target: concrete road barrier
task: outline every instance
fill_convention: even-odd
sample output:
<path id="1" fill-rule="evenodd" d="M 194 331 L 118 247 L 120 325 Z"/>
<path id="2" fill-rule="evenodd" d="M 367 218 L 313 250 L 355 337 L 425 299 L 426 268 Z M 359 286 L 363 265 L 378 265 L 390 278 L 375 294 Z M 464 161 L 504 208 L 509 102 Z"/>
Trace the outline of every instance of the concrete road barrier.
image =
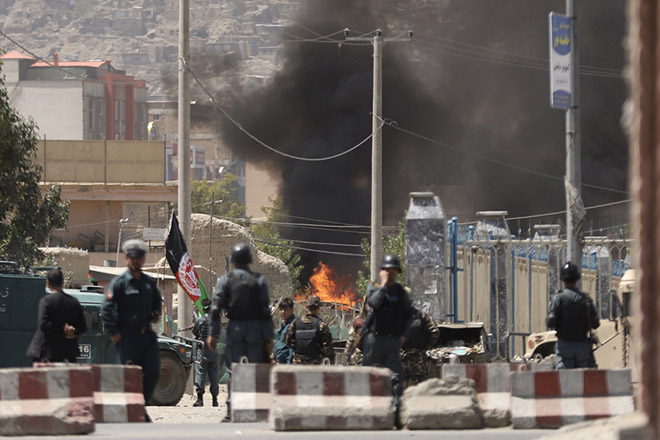
<path id="1" fill-rule="evenodd" d="M 628 414 L 634 411 L 630 369 L 612 370 L 573 369 L 569 370 L 512 373 L 512 415 L 514 428 L 528 429 L 539 428 L 555 428 L 578 422 Z"/>
<path id="2" fill-rule="evenodd" d="M 455 376 L 463 378 L 469 378 L 475 381 L 479 405 L 483 413 L 486 426 L 491 427 L 500 427 L 510 425 L 512 421 L 511 410 L 511 373 L 521 371 L 548 371 L 552 369 L 549 364 L 515 363 L 482 363 L 478 364 L 446 364 L 442 366 L 442 377 Z"/>
<path id="3" fill-rule="evenodd" d="M 394 425 L 394 410 L 392 403 L 391 375 L 389 369 L 368 367 L 328 366 L 278 365 L 273 368 L 271 375 L 271 388 L 273 404 L 270 415 L 271 428 L 278 431 L 301 430 L 373 430 L 392 429 Z"/>
<path id="4" fill-rule="evenodd" d="M 94 410 L 97 423 L 120 423 L 145 422 L 145 404 L 142 386 L 142 370 L 141 366 L 129 365 L 100 364 L 92 366 L 94 377 Z"/>
<path id="5" fill-rule="evenodd" d="M 91 367 L 55 367 L 39 369 L 29 368 L 0 369 L 0 435 L 55 435 L 92 433 L 95 429 L 93 391 L 93 375 Z"/>
<path id="6" fill-rule="evenodd" d="M 273 365 L 269 364 L 232 363 L 231 390 L 231 422 L 267 422 L 272 404 L 272 397 L 270 391 L 270 376 Z"/>

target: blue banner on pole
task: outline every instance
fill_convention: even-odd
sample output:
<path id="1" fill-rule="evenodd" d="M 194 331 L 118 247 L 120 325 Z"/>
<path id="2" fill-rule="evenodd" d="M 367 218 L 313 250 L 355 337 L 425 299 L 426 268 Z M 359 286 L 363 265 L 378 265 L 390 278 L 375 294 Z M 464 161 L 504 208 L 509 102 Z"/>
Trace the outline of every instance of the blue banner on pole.
<path id="1" fill-rule="evenodd" d="M 572 73 L 571 52 L 572 48 L 571 33 L 571 18 L 567 16 L 550 12 L 549 19 L 550 41 L 550 61 L 551 105 L 554 108 L 558 108 L 566 110 L 570 109 L 572 105 Z"/>

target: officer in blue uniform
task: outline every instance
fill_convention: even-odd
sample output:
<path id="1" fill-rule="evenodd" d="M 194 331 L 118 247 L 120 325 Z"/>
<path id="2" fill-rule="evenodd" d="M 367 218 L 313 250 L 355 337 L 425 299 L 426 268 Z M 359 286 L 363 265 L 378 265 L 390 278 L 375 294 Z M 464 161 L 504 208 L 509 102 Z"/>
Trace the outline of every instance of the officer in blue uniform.
<path id="1" fill-rule="evenodd" d="M 399 409 L 399 402 L 403 389 L 402 384 L 404 371 L 400 354 L 403 343 L 409 334 L 412 323 L 413 311 L 409 290 L 396 281 L 398 275 L 402 272 L 400 260 L 396 255 L 384 255 L 379 274 L 379 283 L 370 283 L 367 292 L 367 304 L 372 309 L 364 323 L 363 334 L 363 342 L 364 352 L 363 365 L 368 366 L 380 365 L 390 369 L 393 373 L 392 378 L 394 401 L 397 410 L 396 423 L 400 428 Z"/>
<path id="2" fill-rule="evenodd" d="M 268 288 L 263 276 L 250 270 L 249 264 L 253 261 L 249 245 L 245 243 L 238 243 L 233 246 L 231 253 L 231 261 L 236 268 L 220 278 L 214 290 L 213 303 L 211 314 L 211 328 L 206 344 L 212 349 L 216 348 L 221 326 L 221 310 L 225 310 L 229 319 L 227 326 L 227 343 L 225 353 L 225 367 L 231 376 L 231 363 L 239 363 L 242 357 L 246 357 L 250 363 L 267 363 L 273 348 L 274 327 L 270 312 L 270 302 Z M 227 402 L 227 416 L 221 421 L 226 422 L 231 421 L 231 390 L 229 387 Z"/>
<path id="3" fill-rule="evenodd" d="M 142 268 L 145 262 L 148 245 L 142 240 L 128 240 L 122 248 L 126 255 L 128 270 L 112 280 L 106 292 L 106 296 L 102 308 L 102 313 L 105 329 L 111 336 L 112 341 L 116 344 L 121 363 L 126 364 L 141 365 L 143 373 L 143 391 L 145 403 L 149 400 L 157 385 L 160 368 L 160 356 L 156 334 L 151 327 L 151 323 L 157 323 L 160 318 L 162 299 L 155 280 L 142 272 Z M 151 421 L 147 414 L 146 420 Z"/>
<path id="4" fill-rule="evenodd" d="M 207 298 L 202 301 L 202 306 L 204 310 L 204 315 L 197 318 L 194 324 L 192 331 L 197 340 L 202 341 L 204 345 L 202 350 L 197 350 L 197 357 L 198 363 L 195 363 L 194 372 L 194 383 L 197 394 L 197 399 L 193 406 L 198 407 L 203 406 L 203 396 L 205 388 L 205 383 L 207 376 L 210 386 L 210 391 L 212 398 L 212 406 L 218 407 L 218 396 L 219 390 L 218 379 L 219 361 L 218 350 L 210 349 L 206 344 L 211 323 L 210 316 L 210 310 L 211 300 Z"/>
<path id="5" fill-rule="evenodd" d="M 579 269 L 573 262 L 567 262 L 561 267 L 560 278 L 564 284 L 564 289 L 553 297 L 549 309 L 547 320 L 548 329 L 556 329 L 558 341 L 556 345 L 557 369 L 584 368 L 597 368 L 592 351 L 592 345 L 589 335 L 590 331 L 599 327 L 600 323 L 598 314 L 592 300 L 577 287 L 577 283 L 581 276 Z"/>

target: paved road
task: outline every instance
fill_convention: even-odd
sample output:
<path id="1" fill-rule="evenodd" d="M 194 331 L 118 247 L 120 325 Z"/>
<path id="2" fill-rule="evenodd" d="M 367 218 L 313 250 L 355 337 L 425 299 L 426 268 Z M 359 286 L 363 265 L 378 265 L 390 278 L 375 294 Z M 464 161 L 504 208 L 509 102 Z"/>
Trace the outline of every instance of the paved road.
<path id="1" fill-rule="evenodd" d="M 553 432 L 548 430 L 514 430 L 510 428 L 461 431 L 328 431 L 311 433 L 307 432 L 277 432 L 271 431 L 266 423 L 252 424 L 222 424 L 218 423 L 190 424 L 176 423 L 178 424 L 157 423 L 155 424 L 98 424 L 95 433 L 88 436 L 39 436 L 40 440 L 51 438 L 62 439 L 74 439 L 78 440 L 92 438 L 107 440 L 116 439 L 124 440 L 167 439 L 175 439 L 180 440 L 185 438 L 198 440 L 207 439 L 223 439 L 260 440 L 266 438 L 285 440 L 293 439 L 297 440 L 310 439 L 313 435 L 314 440 L 385 440 L 400 439 L 467 440 L 521 440 L 538 439 Z"/>

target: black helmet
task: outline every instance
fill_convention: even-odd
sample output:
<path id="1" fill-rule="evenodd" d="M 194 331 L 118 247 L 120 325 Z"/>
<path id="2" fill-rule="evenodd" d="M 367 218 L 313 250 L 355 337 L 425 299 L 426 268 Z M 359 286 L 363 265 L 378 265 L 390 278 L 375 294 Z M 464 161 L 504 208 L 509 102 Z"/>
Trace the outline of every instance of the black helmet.
<path id="1" fill-rule="evenodd" d="M 401 264 L 399 259 L 396 255 L 390 254 L 383 256 L 383 260 L 381 265 L 381 269 L 394 268 L 396 268 L 400 274 L 402 271 Z"/>
<path id="2" fill-rule="evenodd" d="M 231 262 L 235 264 L 242 265 L 250 264 L 252 261 L 252 256 L 250 248 L 248 244 L 244 243 L 238 243 L 233 246 L 231 254 Z"/>
<path id="3" fill-rule="evenodd" d="M 577 265 L 569 261 L 563 264 L 560 271 L 560 278 L 562 281 L 575 282 L 579 280 L 581 276 L 580 271 Z"/>

